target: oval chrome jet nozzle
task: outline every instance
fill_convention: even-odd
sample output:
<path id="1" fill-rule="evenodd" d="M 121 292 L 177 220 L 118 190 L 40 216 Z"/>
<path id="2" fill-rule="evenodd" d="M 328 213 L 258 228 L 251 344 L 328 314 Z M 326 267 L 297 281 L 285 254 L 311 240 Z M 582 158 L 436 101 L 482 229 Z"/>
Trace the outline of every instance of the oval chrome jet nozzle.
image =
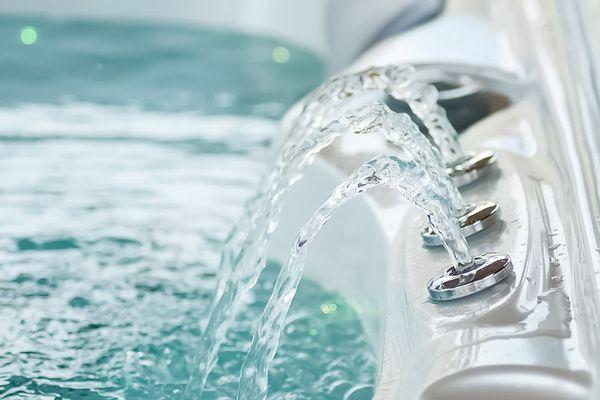
<path id="1" fill-rule="evenodd" d="M 462 298 L 477 293 L 493 286 L 507 278 L 512 272 L 512 262 L 508 255 L 494 252 L 490 252 L 474 257 L 473 264 L 464 268 L 459 270 L 453 266 L 448 267 L 439 273 L 427 283 L 427 287 L 431 299 L 438 301 L 448 301 Z"/>

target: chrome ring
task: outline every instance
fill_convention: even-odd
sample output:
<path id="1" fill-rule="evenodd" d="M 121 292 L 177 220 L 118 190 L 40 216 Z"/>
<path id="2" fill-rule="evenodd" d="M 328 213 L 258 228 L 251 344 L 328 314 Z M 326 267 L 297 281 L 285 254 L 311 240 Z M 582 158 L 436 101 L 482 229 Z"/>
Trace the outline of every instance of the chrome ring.
<path id="1" fill-rule="evenodd" d="M 474 258 L 473 265 L 465 271 L 460 272 L 453 266 L 444 269 L 428 282 L 427 287 L 431 299 L 437 301 L 449 301 L 461 298 L 477 293 L 495 285 L 509 276 L 512 271 L 512 263 L 510 257 L 505 254 L 492 252 L 482 254 Z"/>
<path id="2" fill-rule="evenodd" d="M 501 213 L 499 205 L 491 201 L 479 201 L 466 207 L 468 211 L 462 216 L 458 220 L 461 232 L 465 237 L 469 237 L 490 227 L 500 220 Z M 442 245 L 441 239 L 428 224 L 421 231 L 421 236 L 425 245 L 429 247 L 434 247 Z"/>
<path id="3" fill-rule="evenodd" d="M 446 171 L 456 186 L 461 187 L 473 182 L 490 173 L 496 162 L 496 155 L 490 151 L 485 151 L 478 153 L 471 152 L 462 157 L 454 163 L 447 165 Z"/>

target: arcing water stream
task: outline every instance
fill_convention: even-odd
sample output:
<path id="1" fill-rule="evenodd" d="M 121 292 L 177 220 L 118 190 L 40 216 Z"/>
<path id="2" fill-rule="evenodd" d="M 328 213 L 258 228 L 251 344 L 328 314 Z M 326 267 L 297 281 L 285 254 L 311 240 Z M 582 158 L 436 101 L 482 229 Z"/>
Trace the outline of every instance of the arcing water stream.
<path id="1" fill-rule="evenodd" d="M 392 90 L 388 93 L 398 100 L 403 100 L 410 106 L 411 110 L 423 123 L 428 128 L 428 133 L 435 145 L 439 150 L 446 165 L 450 165 L 462 158 L 464 154 L 458 141 L 458 136 L 456 131 L 448 119 L 445 110 L 437 104 L 438 96 L 438 91 L 433 85 L 423 82 L 414 82 L 404 91 Z"/>
<path id="2" fill-rule="evenodd" d="M 325 83 L 308 96 L 300 114 L 293 123 L 286 140 L 276 159 L 274 169 L 263 182 L 257 194 L 247 202 L 244 214 L 225 241 L 221 257 L 219 282 L 215 294 L 209 320 L 204 330 L 194 366 L 186 391 L 186 398 L 196 398 L 200 397 L 209 374 L 216 360 L 216 355 L 231 322 L 235 317 L 243 293 L 254 285 L 265 265 L 270 235 L 276 229 L 285 193 L 301 176 L 301 172 L 319 151 L 328 145 L 341 133 L 339 129 L 320 129 L 328 122 L 332 120 L 342 104 L 358 94 L 370 91 L 383 91 L 399 99 L 405 99 L 416 115 L 421 115 L 431 134 L 446 137 L 433 140 L 453 149 L 450 153 L 461 154 L 455 134 L 443 110 L 437 106 L 437 90 L 431 85 L 424 85 L 413 81 L 414 69 L 409 66 L 388 66 L 368 69 L 357 73 L 334 78 Z M 437 182 L 436 196 L 449 199 L 449 206 L 453 215 L 461 215 L 464 206 L 459 193 L 446 176 L 438 154 L 407 116 L 395 116 L 380 104 L 373 115 L 370 111 L 343 121 L 338 126 L 357 125 L 359 120 L 374 128 L 369 130 L 384 132 L 389 140 L 422 161 L 433 180 Z"/>
<path id="3" fill-rule="evenodd" d="M 393 112 L 383 103 L 378 101 L 372 104 L 349 111 L 342 117 L 332 122 L 321 131 L 336 131 L 338 136 L 346 132 L 357 134 L 379 134 L 386 138 L 389 142 L 402 149 L 404 153 L 408 154 L 426 169 L 436 184 L 436 189 L 440 196 L 448 200 L 453 214 L 460 217 L 466 210 L 468 206 L 464 202 L 461 195 L 446 173 L 444 164 L 439 151 L 433 146 L 412 121 L 408 115 Z"/>
<path id="4" fill-rule="evenodd" d="M 396 156 L 379 156 L 367 162 L 335 189 L 331 195 L 301 230 L 281 271 L 253 338 L 252 344 L 242 367 L 241 377 L 237 400 L 265 400 L 267 395 L 268 367 L 275 354 L 283 324 L 303 272 L 308 246 L 337 209 L 366 190 L 375 186 L 384 185 L 397 190 L 408 200 L 426 213 L 433 229 L 440 235 L 453 263 L 470 264 L 473 260 L 466 241 L 459 228 L 447 199 L 439 195 L 435 180 L 421 163 L 411 159 L 402 159 Z"/>

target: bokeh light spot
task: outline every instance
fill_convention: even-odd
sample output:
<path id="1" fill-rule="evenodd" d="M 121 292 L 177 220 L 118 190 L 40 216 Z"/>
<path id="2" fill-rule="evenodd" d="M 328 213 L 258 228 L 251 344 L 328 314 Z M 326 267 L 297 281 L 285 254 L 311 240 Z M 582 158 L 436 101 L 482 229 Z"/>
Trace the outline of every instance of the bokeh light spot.
<path id="1" fill-rule="evenodd" d="M 321 304 L 320 309 L 323 314 L 327 314 L 336 312 L 338 308 L 337 304 L 333 303 L 324 303 L 326 304 Z"/>
<path id="2" fill-rule="evenodd" d="M 286 63 L 290 58 L 290 54 L 289 50 L 285 47 L 279 46 L 281 47 L 276 47 L 273 51 L 272 56 L 274 61 L 278 63 Z"/>
<path id="3" fill-rule="evenodd" d="M 21 31 L 20 38 L 22 43 L 26 45 L 31 45 L 37 42 L 38 37 L 35 28 L 31 27 L 24 27 Z"/>

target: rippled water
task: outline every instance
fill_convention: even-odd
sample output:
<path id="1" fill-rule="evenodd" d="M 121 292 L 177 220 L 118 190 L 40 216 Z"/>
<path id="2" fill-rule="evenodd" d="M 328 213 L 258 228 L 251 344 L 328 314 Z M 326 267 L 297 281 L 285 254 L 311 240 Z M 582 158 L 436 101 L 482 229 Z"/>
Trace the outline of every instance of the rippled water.
<path id="1" fill-rule="evenodd" d="M 220 244 L 264 171 L 270 153 L 267 147 L 278 129 L 275 120 L 287 107 L 321 80 L 323 68 L 317 58 L 302 50 L 273 40 L 190 28 L 154 27 L 17 18 L 0 19 L 0 258 L 0 399 L 179 399 L 188 377 L 215 280 Z M 340 297 L 305 280 L 292 307 L 271 372 L 271 399 L 342 399 L 354 380 L 367 381 L 374 375 L 375 363 L 355 312 Z M 209 378 L 207 399 L 225 399 L 235 396 L 240 367 L 255 324 L 270 294 L 279 266 L 271 261 L 220 351 L 218 365 Z M 37 43 L 26 47 L 18 36 L 25 25 L 37 29 Z M 283 45 L 290 49 L 290 61 L 281 65 L 272 60 L 273 48 Z"/>

